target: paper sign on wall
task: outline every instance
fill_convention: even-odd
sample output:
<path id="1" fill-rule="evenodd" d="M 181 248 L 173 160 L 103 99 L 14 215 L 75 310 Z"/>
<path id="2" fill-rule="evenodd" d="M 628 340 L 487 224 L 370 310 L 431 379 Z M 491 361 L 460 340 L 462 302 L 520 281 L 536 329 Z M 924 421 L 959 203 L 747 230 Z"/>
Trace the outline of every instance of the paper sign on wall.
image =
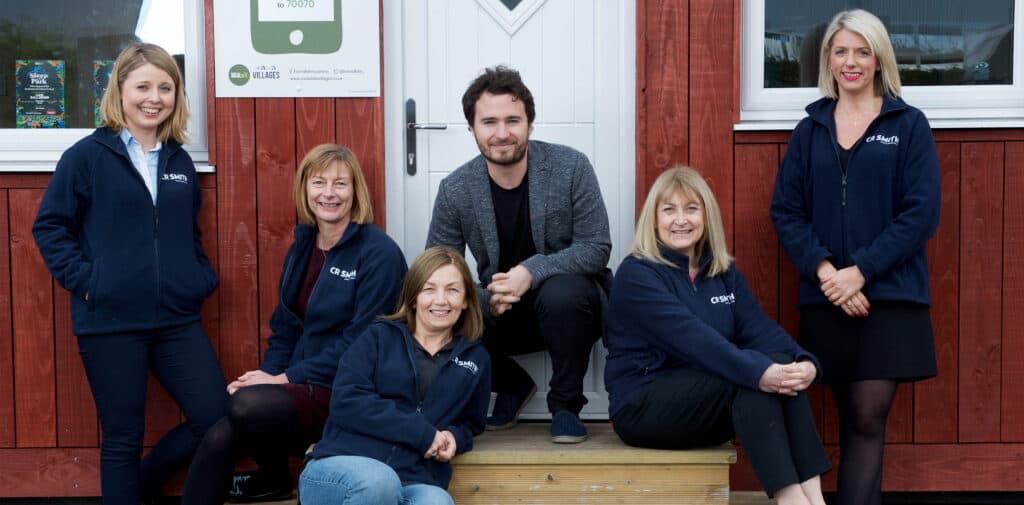
<path id="1" fill-rule="evenodd" d="M 377 0 L 214 0 L 214 22 L 216 90 L 217 97 L 380 97 L 379 7 Z"/>

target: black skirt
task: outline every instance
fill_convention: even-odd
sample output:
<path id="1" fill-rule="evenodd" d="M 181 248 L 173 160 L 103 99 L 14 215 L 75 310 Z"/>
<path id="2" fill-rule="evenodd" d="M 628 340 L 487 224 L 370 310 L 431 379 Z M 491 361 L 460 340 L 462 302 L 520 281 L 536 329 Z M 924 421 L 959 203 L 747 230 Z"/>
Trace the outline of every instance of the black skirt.
<path id="1" fill-rule="evenodd" d="M 800 344 L 818 358 L 822 368 L 822 380 L 826 383 L 846 383 L 860 380 L 885 379 L 907 382 L 933 377 L 937 374 L 932 328 L 928 306 L 901 302 L 873 302 L 867 318 L 848 317 L 840 308 L 830 305 L 813 305 L 801 307 Z"/>

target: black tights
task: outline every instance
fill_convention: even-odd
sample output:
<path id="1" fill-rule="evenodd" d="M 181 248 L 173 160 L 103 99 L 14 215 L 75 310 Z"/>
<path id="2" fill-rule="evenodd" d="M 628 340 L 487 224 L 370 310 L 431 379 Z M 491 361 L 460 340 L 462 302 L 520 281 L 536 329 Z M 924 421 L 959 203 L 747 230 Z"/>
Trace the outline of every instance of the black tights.
<path id="1" fill-rule="evenodd" d="M 840 436 L 840 460 L 838 470 L 837 505 L 880 505 L 883 455 L 885 440 L 886 421 L 898 384 L 892 380 L 864 380 L 843 384 L 833 384 L 832 389 L 839 414 Z"/>
<path id="2" fill-rule="evenodd" d="M 236 459 L 247 456 L 253 456 L 259 465 L 261 473 L 282 472 L 290 479 L 287 457 L 291 449 L 301 444 L 302 432 L 295 403 L 288 391 L 276 385 L 256 385 L 239 389 L 229 400 L 228 416 L 219 421 L 207 432 L 198 449 L 190 466 L 181 502 L 190 505 L 223 505 L 234 470 Z"/>

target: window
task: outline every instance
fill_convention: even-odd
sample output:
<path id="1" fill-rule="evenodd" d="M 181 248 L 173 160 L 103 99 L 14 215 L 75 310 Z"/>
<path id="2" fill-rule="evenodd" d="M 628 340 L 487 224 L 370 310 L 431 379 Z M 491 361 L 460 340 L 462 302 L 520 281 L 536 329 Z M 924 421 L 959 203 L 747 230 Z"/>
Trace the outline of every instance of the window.
<path id="1" fill-rule="evenodd" d="M 203 0 L 35 0 L 31 2 L 8 2 L 0 12 L 0 171 L 52 171 L 62 152 L 79 139 L 90 134 L 96 126 L 98 103 L 113 61 L 128 42 L 141 41 L 159 44 L 175 57 L 183 70 L 186 95 L 191 116 L 187 130 L 192 143 L 186 147 L 201 169 L 208 160 Z"/>
<path id="2" fill-rule="evenodd" d="M 741 79 L 741 122 L 735 129 L 790 129 L 805 115 L 804 107 L 819 97 L 817 78 L 820 42 L 825 28 L 836 12 L 852 8 L 863 8 L 878 16 L 885 24 L 894 46 L 906 101 L 926 112 L 933 127 L 1022 127 L 1024 121 L 1024 0 L 907 0 L 896 2 L 881 0 L 823 0 L 816 2 L 789 0 L 742 0 Z"/>

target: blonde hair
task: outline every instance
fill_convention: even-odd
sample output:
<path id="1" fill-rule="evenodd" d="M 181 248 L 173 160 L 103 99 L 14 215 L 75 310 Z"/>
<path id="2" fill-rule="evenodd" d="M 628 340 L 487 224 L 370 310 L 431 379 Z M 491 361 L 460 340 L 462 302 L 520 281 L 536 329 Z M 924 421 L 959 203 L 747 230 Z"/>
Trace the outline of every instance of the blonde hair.
<path id="1" fill-rule="evenodd" d="M 832 40 L 839 30 L 846 29 L 863 37 L 879 63 L 874 79 L 874 91 L 876 96 L 889 95 L 895 97 L 901 96 L 901 84 L 895 55 L 888 32 L 881 20 L 869 12 L 861 9 L 853 9 L 840 12 L 832 19 L 826 30 L 822 39 L 818 80 L 818 86 L 821 94 L 833 99 L 838 99 L 838 86 L 831 72 L 829 62 Z"/>
<path id="2" fill-rule="evenodd" d="M 308 203 L 306 186 L 309 178 L 322 173 L 334 162 L 342 163 L 350 169 L 352 178 L 353 194 L 353 200 L 350 215 L 350 221 L 358 223 L 367 223 L 373 221 L 373 212 L 367 185 L 359 163 L 355 155 L 349 148 L 335 144 L 325 143 L 312 148 L 302 160 L 295 175 L 293 187 L 293 197 L 299 222 L 309 225 L 316 225 L 315 216 Z"/>
<path id="3" fill-rule="evenodd" d="M 101 124 L 119 132 L 127 127 L 122 102 L 122 87 L 131 72 L 147 64 L 151 64 L 171 77 L 175 90 L 175 103 L 170 117 L 158 126 L 157 137 L 162 143 L 172 139 L 181 144 L 185 144 L 189 141 L 185 131 L 189 116 L 182 76 L 176 61 L 162 48 L 154 44 L 142 43 L 132 43 L 120 53 L 113 66 L 111 78 L 102 98 L 100 106 Z"/>
<path id="4" fill-rule="evenodd" d="M 434 272 L 446 265 L 453 265 L 459 273 L 464 285 L 466 306 L 453 328 L 453 333 L 461 335 L 471 341 L 477 340 L 482 334 L 484 326 L 480 303 L 470 271 L 463 257 L 453 249 L 442 246 L 436 246 L 427 249 L 416 258 L 406 274 L 396 307 L 396 313 L 384 317 L 390 320 L 404 320 L 411 333 L 416 332 L 416 304 L 418 295 Z"/>
<path id="5" fill-rule="evenodd" d="M 705 250 L 709 250 L 712 256 L 708 276 L 718 275 L 728 270 L 733 259 L 728 253 L 720 209 L 710 187 L 697 171 L 687 166 L 677 165 L 665 171 L 656 179 L 648 193 L 636 226 L 636 231 L 631 253 L 635 257 L 675 267 L 679 267 L 666 258 L 659 249 L 657 209 L 659 205 L 680 190 L 689 198 L 701 202 L 704 224 L 704 232 L 696 244 L 694 253 L 698 260 L 703 256 Z"/>

